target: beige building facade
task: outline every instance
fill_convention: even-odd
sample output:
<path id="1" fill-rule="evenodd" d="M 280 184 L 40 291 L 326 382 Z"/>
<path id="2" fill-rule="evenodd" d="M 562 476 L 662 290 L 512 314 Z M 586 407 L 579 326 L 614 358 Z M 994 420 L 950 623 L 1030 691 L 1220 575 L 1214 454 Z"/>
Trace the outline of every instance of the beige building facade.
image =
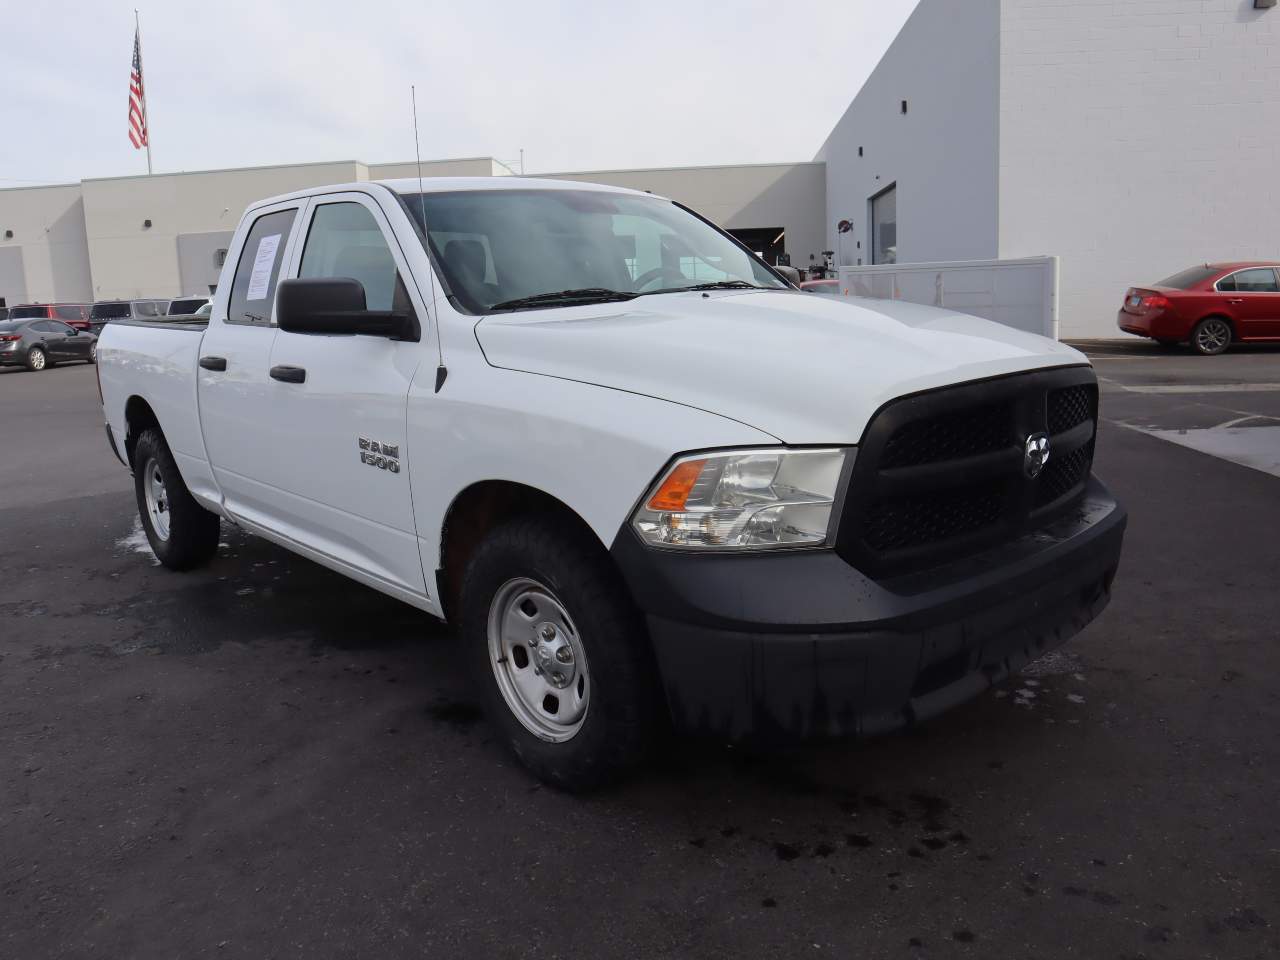
<path id="1" fill-rule="evenodd" d="M 209 292 L 216 283 L 232 235 L 245 207 L 258 199 L 318 185 L 417 176 L 416 162 L 373 164 L 351 161 L 260 167 L 85 180 L 78 184 L 0 190 L 0 296 L 9 307 L 17 303 L 167 297 Z M 807 265 L 810 255 L 820 258 L 825 237 L 824 164 L 809 163 L 591 171 L 544 175 L 562 179 L 604 183 L 648 191 L 675 199 L 737 234 L 773 261 L 782 253 L 797 266 Z M 423 161 L 422 176 L 512 176 L 515 172 L 493 157 Z"/>

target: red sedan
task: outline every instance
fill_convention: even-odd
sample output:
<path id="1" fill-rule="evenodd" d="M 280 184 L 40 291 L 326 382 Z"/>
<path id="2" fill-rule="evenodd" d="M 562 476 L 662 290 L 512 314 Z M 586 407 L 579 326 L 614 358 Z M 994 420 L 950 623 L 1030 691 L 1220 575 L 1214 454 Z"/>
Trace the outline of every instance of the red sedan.
<path id="1" fill-rule="evenodd" d="M 1125 332 L 1151 338 L 1164 345 L 1188 342 L 1198 353 L 1209 355 L 1223 353 L 1232 342 L 1280 341 L 1280 265 L 1262 262 L 1239 262 L 1202 265 L 1185 270 L 1148 287 L 1129 288 L 1117 319 L 1119 328 Z"/>

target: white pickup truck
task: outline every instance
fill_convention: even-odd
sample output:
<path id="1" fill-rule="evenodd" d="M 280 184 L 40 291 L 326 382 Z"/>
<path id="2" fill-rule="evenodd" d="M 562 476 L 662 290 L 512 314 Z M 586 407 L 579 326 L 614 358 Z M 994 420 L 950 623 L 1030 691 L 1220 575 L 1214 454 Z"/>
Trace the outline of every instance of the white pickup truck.
<path id="1" fill-rule="evenodd" d="M 312 189 L 251 205 L 235 233 L 207 325 L 116 322 L 105 328 L 97 357 L 109 442 L 134 476 L 139 511 L 152 547 L 165 566 L 186 571 L 213 557 L 223 519 L 454 624 L 493 724 L 534 774 L 567 789 L 590 787 L 634 765 L 664 726 L 726 738 L 820 738 L 878 733 L 920 721 L 971 697 L 1079 631 L 1107 604 L 1121 549 L 1126 513 L 1091 474 L 1098 406 L 1096 379 L 1084 356 L 1069 347 L 969 316 L 905 303 L 823 298 L 800 292 L 731 237 L 680 204 L 636 191 L 533 179 L 435 179 L 356 183 Z"/>

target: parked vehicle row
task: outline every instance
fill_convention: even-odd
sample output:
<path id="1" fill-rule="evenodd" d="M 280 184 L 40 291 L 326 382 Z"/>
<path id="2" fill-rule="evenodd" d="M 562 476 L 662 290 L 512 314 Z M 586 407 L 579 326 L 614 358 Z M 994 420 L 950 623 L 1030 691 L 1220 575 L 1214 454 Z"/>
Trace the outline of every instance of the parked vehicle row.
<path id="1" fill-rule="evenodd" d="M 533 773 L 561 787 L 586 788 L 625 771 L 653 744 L 667 717 L 677 729 L 733 740 L 871 735 L 919 722 L 967 700 L 1073 636 L 1108 604 L 1127 515 L 1092 473 L 1098 383 L 1086 357 L 1069 346 L 985 320 L 912 303 L 806 295 L 735 239 L 676 203 L 639 191 L 560 181 L 431 178 L 317 187 L 251 205 L 233 236 L 208 323 L 118 322 L 104 330 L 98 374 L 110 445 L 133 472 L 138 512 L 155 555 L 171 570 L 194 569 L 215 555 L 222 518 L 458 626 L 459 660 L 471 666 L 494 728 Z"/>
<path id="2" fill-rule="evenodd" d="M 156 319 L 170 315 L 192 316 L 211 302 L 211 295 L 194 295 L 171 299 L 146 298 L 142 299 L 98 301 L 94 303 L 53 302 L 49 303 L 28 303 L 0 309 L 0 319 L 42 319 L 57 320 L 83 331 L 100 332 L 102 327 L 113 320 L 130 319 Z"/>

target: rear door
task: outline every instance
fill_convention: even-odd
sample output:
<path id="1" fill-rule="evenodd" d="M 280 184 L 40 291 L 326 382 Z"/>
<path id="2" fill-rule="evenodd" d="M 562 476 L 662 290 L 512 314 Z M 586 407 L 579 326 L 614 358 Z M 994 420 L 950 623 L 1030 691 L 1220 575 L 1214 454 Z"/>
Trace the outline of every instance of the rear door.
<path id="1" fill-rule="evenodd" d="M 1269 267 L 1244 268 L 1218 281 L 1217 288 L 1227 300 L 1229 311 L 1235 319 L 1237 336 L 1243 339 L 1280 337 L 1280 279 L 1275 268 Z"/>
<path id="2" fill-rule="evenodd" d="M 275 425 L 275 458 L 289 472 L 279 489 L 275 509 L 289 520 L 297 540 L 387 586 L 417 595 L 426 593 L 414 522 L 407 464 L 406 408 L 409 386 L 424 353 L 423 342 L 397 341 L 381 335 L 321 335 L 280 331 L 272 344 L 270 366 L 278 378 L 270 382 L 266 409 Z M 362 282 L 368 309 L 413 312 L 422 331 L 428 328 L 426 307 L 411 284 L 405 258 L 385 212 L 370 194 L 350 192 L 312 198 L 290 260 L 289 275 L 304 278 L 348 277 Z"/>
<path id="3" fill-rule="evenodd" d="M 274 512 L 280 486 L 291 480 L 287 465 L 282 463 L 276 431 L 283 428 L 271 411 L 276 385 L 268 376 L 271 347 L 277 331 L 273 324 L 275 292 L 291 237 L 297 228 L 304 200 L 296 200 L 254 210 L 240 246 L 229 251 L 228 266 L 234 264 L 227 294 L 219 293 L 201 344 L 197 377 L 200 418 L 207 454 L 227 510 L 234 516 L 273 530 L 282 530 L 283 522 Z"/>
<path id="4" fill-rule="evenodd" d="M 66 338 L 61 329 L 63 325 L 51 320 L 40 320 L 32 325 L 32 329 L 36 332 L 48 359 L 56 361 L 69 359 L 65 342 Z"/>

